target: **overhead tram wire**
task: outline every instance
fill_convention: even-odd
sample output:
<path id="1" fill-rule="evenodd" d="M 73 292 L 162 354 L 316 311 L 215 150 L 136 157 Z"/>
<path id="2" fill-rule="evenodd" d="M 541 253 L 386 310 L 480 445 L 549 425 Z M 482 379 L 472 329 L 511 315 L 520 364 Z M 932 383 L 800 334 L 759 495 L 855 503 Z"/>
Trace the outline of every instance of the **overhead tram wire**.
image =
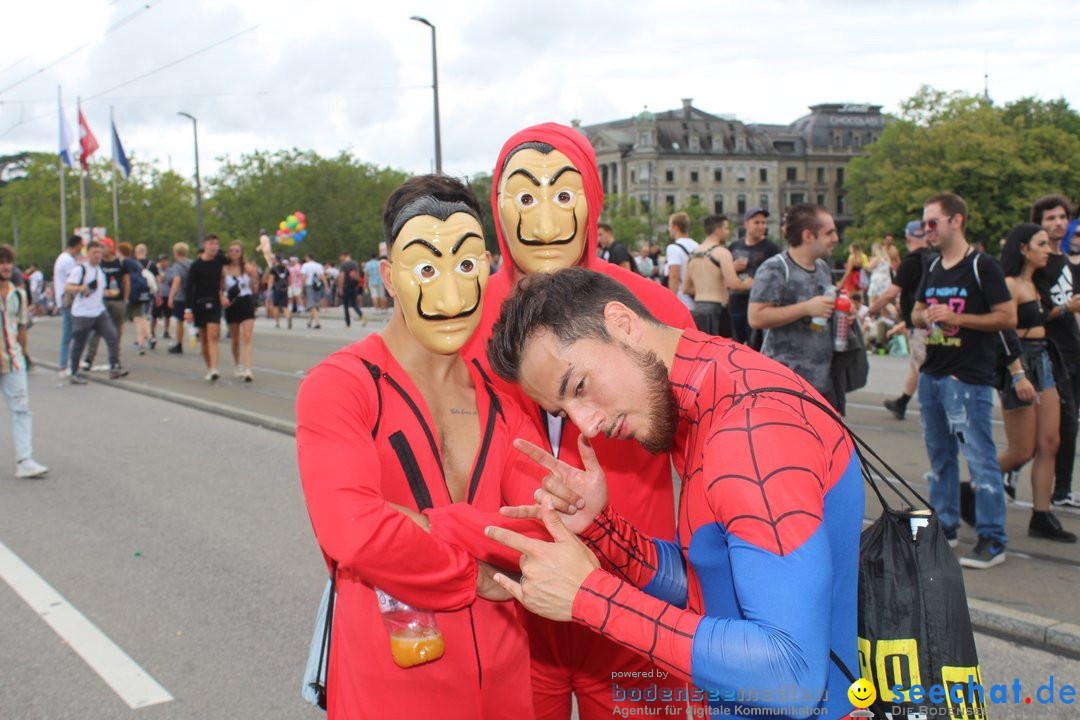
<path id="1" fill-rule="evenodd" d="M 190 59 L 219 46 L 239 36 L 258 28 L 262 24 L 256 24 L 204 47 L 194 52 L 158 67 L 148 72 L 113 86 L 107 89 L 83 98 L 84 102 L 95 99 L 115 90 L 145 78 Z M 18 122 L 0 133 L 0 138 L 3 138 L 19 127 L 54 115 L 51 111 Z"/>
<path id="2" fill-rule="evenodd" d="M 8 86 L 0 89 L 0 95 L 12 89 L 33 78 L 78 53 L 89 46 L 91 42 L 86 42 L 34 71 Z M 118 21 L 106 29 L 103 35 L 105 36 L 130 22 L 164 0 L 148 0 L 143 6 Z M 17 65 L 21 60 L 14 63 Z"/>

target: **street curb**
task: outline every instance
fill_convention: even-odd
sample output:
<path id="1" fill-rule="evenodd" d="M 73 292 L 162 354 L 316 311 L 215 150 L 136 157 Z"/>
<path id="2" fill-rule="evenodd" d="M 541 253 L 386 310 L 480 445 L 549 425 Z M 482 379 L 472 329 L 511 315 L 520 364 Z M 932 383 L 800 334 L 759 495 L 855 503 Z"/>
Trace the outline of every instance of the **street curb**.
<path id="1" fill-rule="evenodd" d="M 1041 616 L 975 598 L 967 598 L 971 620 L 975 629 L 984 631 L 1048 651 L 1055 651 L 1074 656 L 1080 656 L 1080 626 Z"/>
<path id="2" fill-rule="evenodd" d="M 119 388 L 133 393 L 140 394 L 242 422 L 290 436 L 295 436 L 295 424 L 286 421 L 270 418 L 230 406 L 125 380 L 110 380 L 104 377 L 97 377 L 90 373 L 86 373 L 82 376 L 93 382 Z M 59 366 L 45 361 L 35 361 L 35 365 L 59 372 Z"/>
<path id="3" fill-rule="evenodd" d="M 1080 658 L 1080 625 L 1055 620 L 987 601 L 968 597 L 968 604 L 971 621 L 975 629 L 1047 651 L 1063 653 Z M 95 382 L 163 400 L 274 431 L 290 436 L 295 436 L 295 424 L 258 415 L 233 407 L 128 381 L 107 379 L 85 374 L 87 378 Z M 58 370 L 58 366 L 44 361 L 35 361 L 37 366 Z"/>

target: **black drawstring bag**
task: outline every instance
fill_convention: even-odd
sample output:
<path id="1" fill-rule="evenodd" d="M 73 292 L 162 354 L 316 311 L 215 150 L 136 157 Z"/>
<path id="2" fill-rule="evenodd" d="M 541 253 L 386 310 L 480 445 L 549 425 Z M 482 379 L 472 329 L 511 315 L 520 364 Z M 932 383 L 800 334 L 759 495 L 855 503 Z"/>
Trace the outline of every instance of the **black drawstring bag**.
<path id="1" fill-rule="evenodd" d="M 832 408 L 800 392 L 784 388 L 764 388 L 748 391 L 746 395 L 774 392 L 795 396 L 825 411 L 850 434 L 865 479 L 884 509 L 880 517 L 861 533 L 858 587 L 858 653 L 860 675 L 873 684 L 878 696 L 871 708 L 877 718 L 986 717 L 983 691 L 971 688 L 982 683 L 961 568 L 929 503 L 863 440 L 854 434 Z M 885 487 L 899 498 L 904 507 L 895 508 L 884 498 Z M 857 679 L 833 652 L 832 659 L 851 682 Z"/>

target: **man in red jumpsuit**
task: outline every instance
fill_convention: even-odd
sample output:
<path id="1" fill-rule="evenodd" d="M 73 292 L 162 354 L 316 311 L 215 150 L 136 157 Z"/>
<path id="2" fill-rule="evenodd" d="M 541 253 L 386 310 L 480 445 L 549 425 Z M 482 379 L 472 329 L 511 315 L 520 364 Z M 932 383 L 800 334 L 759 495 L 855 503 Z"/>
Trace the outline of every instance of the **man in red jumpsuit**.
<path id="1" fill-rule="evenodd" d="M 662 322 L 681 329 L 694 327 L 689 311 L 668 289 L 597 257 L 597 228 L 603 205 L 603 191 L 592 146 L 581 132 L 559 124 L 545 123 L 517 132 L 503 145 L 494 171 L 492 205 L 504 266 L 488 283 L 480 325 L 462 353 L 487 365 L 486 349 L 502 303 L 522 277 L 535 273 L 552 273 L 573 265 L 603 272 L 625 286 Z M 567 720 L 571 713 L 571 694 L 576 695 L 581 720 L 610 717 L 616 705 L 613 699 L 613 678 L 635 677 L 626 673 L 650 672 L 640 685 L 671 683 L 655 677 L 655 667 L 638 655 L 581 627 L 553 623 L 527 614 L 526 619 L 532 654 L 534 701 L 538 720 Z M 652 455 L 636 444 L 597 437 L 592 444 L 607 474 L 611 505 L 651 535 L 672 540 L 676 529 L 671 458 L 667 453 Z M 492 377 L 499 392 L 515 398 L 528 412 L 537 432 L 547 440 L 541 446 L 572 465 L 579 466 L 578 430 L 570 423 L 548 415 L 516 386 Z M 442 528 L 435 518 L 431 531 L 469 547 L 474 539 L 462 537 L 461 526 Z"/>
<path id="2" fill-rule="evenodd" d="M 482 234 L 480 207 L 472 193 L 454 179 L 424 175 L 407 182 L 389 197 L 383 219 L 389 256 L 379 268 L 388 292 L 398 300 L 386 328 L 329 356 L 305 377 L 297 399 L 297 449 L 302 486 L 316 536 L 336 585 L 337 597 L 327 675 L 328 718 L 507 718 L 528 720 L 533 717 L 527 638 L 513 603 L 491 579 L 492 573 L 467 552 L 430 535 L 416 523 L 426 509 L 453 511 L 459 505 L 491 512 L 512 499 L 529 502 L 541 475 L 511 446 L 516 437 L 540 439 L 520 409 L 496 395 L 480 365 L 466 362 L 458 352 L 480 322 L 489 259 Z M 416 608 L 434 611 L 446 650 L 441 658 L 405 669 L 395 664 L 374 588 Z"/>

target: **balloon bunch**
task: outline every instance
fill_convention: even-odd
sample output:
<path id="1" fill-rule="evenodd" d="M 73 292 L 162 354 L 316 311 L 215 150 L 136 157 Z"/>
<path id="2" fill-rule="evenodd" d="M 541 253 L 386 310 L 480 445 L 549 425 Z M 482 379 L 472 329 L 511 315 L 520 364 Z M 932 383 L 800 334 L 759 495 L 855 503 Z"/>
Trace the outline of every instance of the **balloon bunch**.
<path id="1" fill-rule="evenodd" d="M 298 211 L 288 216 L 284 221 L 279 223 L 279 228 L 276 233 L 276 243 L 283 245 L 293 245 L 303 240 L 307 236 L 306 223 L 306 218 L 303 212 Z"/>

